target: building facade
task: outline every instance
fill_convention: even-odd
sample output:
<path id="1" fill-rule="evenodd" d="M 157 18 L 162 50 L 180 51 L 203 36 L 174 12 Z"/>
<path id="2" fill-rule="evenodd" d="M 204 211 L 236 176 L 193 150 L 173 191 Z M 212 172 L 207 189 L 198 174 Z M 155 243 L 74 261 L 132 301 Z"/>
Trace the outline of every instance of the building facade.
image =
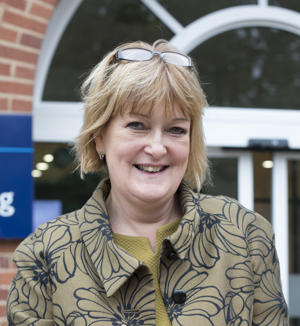
<path id="1" fill-rule="evenodd" d="M 159 38 L 168 39 L 180 50 L 191 55 L 197 66 L 210 106 L 205 111 L 204 126 L 215 186 L 203 190 L 216 194 L 220 193 L 235 197 L 247 207 L 258 211 L 272 222 L 275 232 L 284 292 L 289 303 L 292 321 L 296 325 L 300 325 L 300 306 L 298 306 L 300 289 L 300 155 L 300 98 L 300 5 L 298 1 L 262 0 L 219 0 L 218 4 L 189 0 L 182 3 L 166 0 L 84 0 L 26 0 L 5 0 L 0 5 L 1 22 L 0 27 L 0 117 L 6 115 L 28 115 L 33 117 L 34 164 L 35 198 L 33 215 L 37 216 L 49 209 L 49 215 L 74 209 L 80 206 L 88 196 L 100 177 L 90 176 L 84 183 L 73 173 L 72 156 L 69 149 L 81 126 L 83 109 L 79 94 L 80 83 L 89 69 L 100 60 L 105 53 L 122 42 L 139 39 L 151 42 Z M 0 243 L 0 323 L 5 324 L 4 307 L 9 284 L 15 272 L 11 258 L 12 252 L 20 240 L 2 239 Z M 34 227 L 42 221 L 38 217 L 34 217 Z"/>

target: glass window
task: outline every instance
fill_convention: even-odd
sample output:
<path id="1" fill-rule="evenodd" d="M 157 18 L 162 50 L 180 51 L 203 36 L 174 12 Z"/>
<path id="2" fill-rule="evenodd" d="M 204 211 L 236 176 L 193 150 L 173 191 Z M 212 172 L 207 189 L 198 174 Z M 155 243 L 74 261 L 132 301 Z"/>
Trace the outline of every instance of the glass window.
<path id="1" fill-rule="evenodd" d="M 229 0 L 207 1 L 203 1 L 187 0 L 183 1 L 165 0 L 158 0 L 179 22 L 185 26 L 197 19 L 205 15 L 220 9 L 226 8 L 239 5 L 257 4 L 257 0 Z"/>
<path id="2" fill-rule="evenodd" d="M 254 151 L 253 154 L 254 179 L 254 210 L 263 216 L 271 222 L 271 183 L 273 162 L 272 159 L 272 153 L 267 151 Z"/>
<path id="3" fill-rule="evenodd" d="M 299 0 L 287 0 L 289 1 L 283 0 L 269 0 L 269 4 L 271 5 L 283 7 L 293 10 L 298 11 L 299 13 L 300 9 L 300 4 Z"/>
<path id="4" fill-rule="evenodd" d="M 288 177 L 289 219 L 289 271 L 291 275 L 290 278 L 290 311 L 293 316 L 298 318 L 291 320 L 291 326 L 300 326 L 300 318 L 299 304 L 300 296 L 299 292 L 300 286 L 300 217 L 300 161 L 290 160 L 288 163 Z"/>
<path id="5" fill-rule="evenodd" d="M 290 319 L 290 324 L 288 325 L 293 326 L 300 326 L 300 319 Z"/>
<path id="6" fill-rule="evenodd" d="M 215 106 L 249 107 L 258 108 L 300 109 L 300 73 L 300 36 L 274 29 L 264 28 L 243 28 L 221 34 L 205 42 L 190 53 L 196 62 L 203 85 L 208 97 L 209 104 Z"/>
<path id="7" fill-rule="evenodd" d="M 35 143 L 34 170 L 33 174 L 35 177 L 35 200 L 46 200 L 59 201 L 61 204 L 63 214 L 80 208 L 87 200 L 89 198 L 99 182 L 106 175 L 102 174 L 92 174 L 86 175 L 84 180 L 81 179 L 78 171 L 75 171 L 76 167 L 74 161 L 74 157 L 72 153 L 70 145 L 62 143 Z M 57 216 L 52 216 L 53 218 Z"/>
<path id="8" fill-rule="evenodd" d="M 289 233 L 290 237 L 290 272 L 300 274 L 300 220 L 300 161 L 288 161 L 289 193 L 289 224 L 290 229 Z"/>
<path id="9" fill-rule="evenodd" d="M 237 199 L 238 180 L 237 178 L 238 174 L 237 172 L 238 164 L 238 160 L 235 158 L 210 158 L 211 180 L 210 184 L 206 184 L 203 188 L 201 192 L 206 193 L 212 195 L 225 195 Z"/>
<path id="10" fill-rule="evenodd" d="M 62 213 L 66 213 L 80 208 L 89 198 L 99 182 L 107 175 L 105 173 L 99 174 L 89 174 L 85 176 L 84 180 L 81 179 L 75 165 L 71 145 L 63 143 L 35 143 L 34 167 L 35 183 L 35 200 L 49 200 L 61 203 Z M 210 158 L 210 162 L 212 178 L 211 182 L 202 189 L 202 192 L 214 195 L 225 195 L 233 198 L 237 198 L 237 174 L 238 162 L 237 158 Z M 43 163 L 42 167 L 39 163 Z M 53 215 L 51 218 L 57 217 Z"/>
<path id="11" fill-rule="evenodd" d="M 169 39 L 174 35 L 138 0 L 116 0 L 112 1 L 108 0 L 84 0 L 68 25 L 63 36 L 60 41 L 49 70 L 43 96 L 43 100 L 50 101 L 80 101 L 80 95 L 79 88 L 88 71 L 97 63 L 101 60 L 104 55 L 119 44 L 128 41 L 141 40 L 152 42 L 160 38 Z"/>

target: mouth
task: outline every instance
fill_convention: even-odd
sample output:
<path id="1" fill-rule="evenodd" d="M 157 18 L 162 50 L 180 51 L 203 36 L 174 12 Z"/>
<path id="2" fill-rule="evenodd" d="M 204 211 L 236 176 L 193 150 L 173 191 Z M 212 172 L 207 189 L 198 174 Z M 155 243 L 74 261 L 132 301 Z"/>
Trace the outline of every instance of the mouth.
<path id="1" fill-rule="evenodd" d="M 156 173 L 161 172 L 168 168 L 168 165 L 152 166 L 154 165 L 145 165 L 135 164 L 134 166 L 139 170 L 144 172 L 151 173 Z"/>

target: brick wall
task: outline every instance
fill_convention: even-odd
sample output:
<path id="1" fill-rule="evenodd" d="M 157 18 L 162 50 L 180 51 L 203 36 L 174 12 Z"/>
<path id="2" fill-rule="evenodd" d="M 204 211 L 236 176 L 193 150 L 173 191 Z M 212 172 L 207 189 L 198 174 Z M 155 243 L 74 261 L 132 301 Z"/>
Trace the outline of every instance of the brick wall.
<path id="1" fill-rule="evenodd" d="M 5 305 L 6 307 L 6 301 L 10 284 L 15 274 L 16 270 L 15 266 L 12 260 L 12 253 L 18 245 L 19 241 L 4 241 L 3 239 L 0 243 L 0 325 L 2 326 L 7 325 L 6 316 Z"/>
<path id="2" fill-rule="evenodd" d="M 34 82 L 37 62 L 44 35 L 50 18 L 58 0 L 0 0 L 0 113 L 26 113 L 31 114 L 32 110 L 32 102 Z M 6 241 L 0 239 L 0 326 L 7 325 L 5 308 L 7 295 L 10 283 L 15 273 L 15 267 L 12 261 L 12 253 L 20 241 Z"/>
<path id="3" fill-rule="evenodd" d="M 38 57 L 44 34 L 57 0 L 0 0 L 0 112 L 26 112 L 30 113 L 32 110 L 32 98 L 34 79 Z"/>

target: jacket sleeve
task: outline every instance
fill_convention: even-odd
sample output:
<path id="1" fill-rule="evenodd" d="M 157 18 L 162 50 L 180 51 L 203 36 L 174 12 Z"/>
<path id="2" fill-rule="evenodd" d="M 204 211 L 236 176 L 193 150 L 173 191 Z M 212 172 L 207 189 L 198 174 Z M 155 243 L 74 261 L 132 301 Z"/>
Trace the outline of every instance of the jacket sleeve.
<path id="1" fill-rule="evenodd" d="M 14 260 L 17 267 L 17 273 L 12 283 L 9 294 L 7 304 L 7 315 L 9 325 L 36 325 L 50 326 L 55 324 L 52 318 L 52 295 L 50 278 L 48 274 L 48 269 L 44 258 L 44 254 L 35 244 L 32 237 L 29 237 L 22 242 L 17 249 L 14 255 Z"/>
<path id="2" fill-rule="evenodd" d="M 255 284 L 253 308 L 253 325 L 267 326 L 265 325 L 283 326 L 288 325 L 288 319 L 287 306 L 282 292 L 278 259 L 274 242 L 274 236 L 272 228 L 268 221 L 259 215 L 258 214 L 255 223 L 250 226 L 248 230 L 248 243 Z"/>

